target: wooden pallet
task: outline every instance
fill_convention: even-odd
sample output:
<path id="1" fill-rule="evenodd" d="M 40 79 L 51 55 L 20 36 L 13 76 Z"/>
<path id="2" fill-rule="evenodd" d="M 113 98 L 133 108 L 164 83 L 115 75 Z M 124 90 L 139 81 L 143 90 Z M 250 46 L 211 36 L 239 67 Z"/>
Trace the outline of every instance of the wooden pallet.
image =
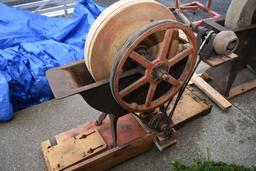
<path id="1" fill-rule="evenodd" d="M 112 141 L 111 137 L 109 119 L 106 119 L 101 126 L 96 126 L 94 121 L 85 124 L 60 134 L 56 135 L 54 140 L 45 140 L 41 145 L 44 157 L 49 171 L 72 170 L 105 170 L 123 162 L 144 152 L 150 149 L 154 146 L 154 141 L 160 149 L 164 149 L 166 147 L 176 143 L 176 137 L 174 136 L 168 140 L 159 138 L 153 133 L 148 132 L 137 120 L 132 114 L 123 116 L 119 119 L 117 129 L 118 138 L 117 143 L 119 145 L 115 148 L 111 148 Z M 197 116 L 211 112 L 210 111 L 212 106 L 207 99 L 204 98 L 197 92 L 193 88 L 189 87 L 185 92 L 177 107 L 177 109 L 173 117 L 173 121 L 176 127 Z"/>

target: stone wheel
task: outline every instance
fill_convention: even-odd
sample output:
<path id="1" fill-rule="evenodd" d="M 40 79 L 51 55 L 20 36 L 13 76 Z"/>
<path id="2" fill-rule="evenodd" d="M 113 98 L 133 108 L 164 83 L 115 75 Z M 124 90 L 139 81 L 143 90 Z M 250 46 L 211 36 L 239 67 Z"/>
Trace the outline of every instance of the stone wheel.
<path id="1" fill-rule="evenodd" d="M 256 0 L 232 0 L 232 1 L 228 9 L 225 20 L 225 27 L 232 29 L 236 29 L 241 28 L 252 25 L 252 24 L 256 24 Z M 247 65 L 249 65 L 255 72 L 256 70 L 256 59 L 255 61 Z"/>
<path id="2" fill-rule="evenodd" d="M 115 3 L 105 10 L 96 20 L 92 26 L 88 34 L 84 53 L 86 66 L 95 80 L 96 81 L 104 79 L 109 79 L 110 74 L 114 60 L 116 55 L 123 45 L 132 34 L 151 22 L 156 20 L 169 19 L 175 20 L 174 16 L 167 7 L 155 1 L 151 0 L 122 0 L 116 3 Z M 157 49 L 159 47 L 156 47 L 151 50 Z M 149 42 L 153 40 L 149 40 L 148 44 Z"/>

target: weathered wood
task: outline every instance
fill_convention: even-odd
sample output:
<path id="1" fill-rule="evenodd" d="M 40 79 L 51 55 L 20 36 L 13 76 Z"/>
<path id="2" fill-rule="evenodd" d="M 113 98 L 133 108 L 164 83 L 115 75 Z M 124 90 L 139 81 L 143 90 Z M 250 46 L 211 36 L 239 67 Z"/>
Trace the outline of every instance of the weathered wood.
<path id="1" fill-rule="evenodd" d="M 164 138 L 159 136 L 155 136 L 153 139 L 153 141 L 157 148 L 161 151 L 162 151 L 176 143 L 177 143 L 176 137 L 177 139 L 176 132 L 173 128 L 173 135 L 172 137 Z"/>
<path id="2" fill-rule="evenodd" d="M 236 60 L 234 59 L 238 58 L 238 55 L 237 55 L 233 53 L 229 55 L 221 55 L 213 56 L 209 58 L 206 58 L 203 60 L 204 62 L 212 67 L 215 67 L 222 64 L 226 62 Z"/>
<path id="3" fill-rule="evenodd" d="M 44 150 L 44 155 L 47 156 L 48 165 L 51 167 L 51 170 L 63 170 L 67 168 L 75 163 L 79 162 L 96 155 L 97 154 L 101 152 L 106 150 L 107 146 L 105 142 L 99 133 L 97 129 L 92 129 L 92 130 L 84 132 L 80 134 L 66 140 L 63 144 L 60 139 L 56 137 L 57 144 L 56 145 L 52 145 L 49 141 L 46 141 L 46 143 L 42 143 L 42 148 L 46 148 L 45 152 Z"/>
<path id="4" fill-rule="evenodd" d="M 247 82 L 239 85 L 232 88 L 231 89 L 229 94 L 228 99 L 231 99 L 247 92 L 252 90 L 256 88 L 256 80 L 252 80 L 254 81 Z"/>
<path id="5" fill-rule="evenodd" d="M 47 154 L 47 150 L 49 146 L 50 148 L 51 144 L 49 140 L 47 140 L 43 142 L 42 141 L 41 146 L 43 154 L 47 167 L 48 171 L 52 171 L 51 166 L 49 162 L 48 155 Z"/>
<path id="6" fill-rule="evenodd" d="M 103 171 L 112 167 L 127 160 L 140 154 L 152 148 L 153 144 L 153 134 L 147 134 L 139 139 L 135 140 L 124 146 L 111 149 L 95 157 L 80 163 L 69 168 L 67 171 L 78 170 L 85 171 L 83 170 L 94 171 Z"/>
<path id="7" fill-rule="evenodd" d="M 120 118 L 119 119 L 117 129 L 118 140 L 117 141 L 118 146 L 115 148 L 111 148 L 112 140 L 112 136 L 110 130 L 109 118 L 106 119 L 101 126 L 96 126 L 94 121 L 87 123 L 79 127 L 60 134 L 55 136 L 57 143 L 58 144 L 52 147 L 49 140 L 44 141 L 41 145 L 48 169 L 49 171 L 58 170 L 101 170 L 105 170 L 123 162 L 144 152 L 150 149 L 154 146 L 153 140 L 156 135 L 145 130 L 145 129 L 135 118 L 131 113 Z M 65 166 L 56 169 L 56 167 L 52 166 L 52 160 L 56 160 L 56 156 L 62 156 L 67 155 L 70 159 L 62 158 L 66 160 L 72 160 L 71 154 L 66 154 L 73 151 L 72 148 L 76 148 L 74 144 L 69 142 L 78 136 L 84 133 L 93 129 L 97 129 L 107 145 L 107 149 L 101 151 L 95 155 L 89 157 L 84 159 L 81 157 L 77 159 L 77 162 L 70 163 Z M 173 121 L 176 126 L 180 125 L 190 119 L 210 111 L 211 107 L 210 103 L 204 98 L 198 95 L 192 88 L 188 88 L 182 98 L 178 105 L 173 117 Z M 170 141 L 161 141 L 161 146 L 164 148 L 177 142 L 175 138 Z M 56 147 L 59 146 L 63 147 L 68 144 L 70 149 L 68 151 L 64 148 Z M 54 150 L 50 152 L 53 153 L 55 149 L 60 149 L 55 151 L 57 153 L 49 155 L 49 146 L 51 150 Z"/>
<path id="8" fill-rule="evenodd" d="M 192 87 L 188 87 L 186 91 L 184 93 L 176 109 L 172 118 L 174 124 L 176 128 L 186 122 L 193 118 L 202 114 L 209 112 L 207 109 L 211 109 L 212 108 L 208 106 L 211 106 L 210 102 L 207 100 L 194 89 Z M 169 111 L 172 109 L 172 105 L 170 105 Z"/>
<path id="9" fill-rule="evenodd" d="M 205 81 L 202 78 L 195 74 L 192 78 L 192 82 L 202 91 L 212 100 L 223 110 L 225 111 L 229 109 L 232 105 L 231 103 L 218 92 Z"/>

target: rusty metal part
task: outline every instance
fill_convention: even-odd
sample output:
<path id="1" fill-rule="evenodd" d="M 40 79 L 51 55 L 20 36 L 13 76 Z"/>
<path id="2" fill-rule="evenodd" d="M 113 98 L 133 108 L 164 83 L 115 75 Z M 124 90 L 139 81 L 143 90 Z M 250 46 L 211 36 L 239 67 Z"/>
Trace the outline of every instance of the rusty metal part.
<path id="1" fill-rule="evenodd" d="M 237 60 L 227 62 L 221 65 L 214 67 L 210 68 L 206 73 L 209 75 L 218 91 L 225 96 L 228 96 L 231 88 L 239 71 L 245 67 L 246 65 L 250 65 L 252 68 L 256 69 L 256 60 L 255 56 L 256 52 L 256 44 L 254 43 L 256 38 L 256 24 L 252 24 L 251 26 L 244 27 L 242 28 L 232 29 L 238 37 L 239 41 L 239 44 L 235 53 L 240 57 L 236 59 Z M 205 24 L 215 30 L 218 31 L 229 30 L 223 26 L 225 21 L 221 20 L 223 21 L 205 21 Z"/>
<path id="2" fill-rule="evenodd" d="M 215 37 L 213 43 L 214 48 L 217 54 L 222 55 L 228 55 L 232 53 L 237 49 L 239 42 L 239 40 L 235 33 L 233 31 L 229 31 L 225 30 L 218 33 Z"/>
<path id="3" fill-rule="evenodd" d="M 144 112 L 152 110 L 162 105 L 176 94 L 180 89 L 192 71 L 196 62 L 197 56 L 197 49 L 196 40 L 194 35 L 190 28 L 185 25 L 169 20 L 162 20 L 160 21 L 155 21 L 146 26 L 131 36 L 124 45 L 117 55 L 110 77 L 111 91 L 116 100 L 124 109 L 134 112 Z M 141 54 L 136 51 L 137 47 L 145 40 L 149 37 L 159 32 L 163 32 L 161 47 L 159 51 L 152 61 L 149 60 Z M 182 49 L 178 53 L 174 53 L 168 60 L 169 55 L 169 51 L 172 47 L 173 36 L 171 35 L 178 30 L 183 31 L 189 40 L 188 46 L 182 46 Z M 125 80 L 125 87 L 120 78 L 127 70 L 131 64 L 138 68 L 142 68 L 143 70 L 139 72 L 137 79 L 133 80 Z"/>
<path id="4" fill-rule="evenodd" d="M 118 52 L 121 48 L 125 42 L 133 33 L 137 31 L 142 27 L 146 25 L 155 20 L 167 19 L 171 19 L 175 20 L 175 16 L 171 13 L 169 9 L 163 5 L 155 1 L 151 0 L 124 0 L 113 4 L 108 8 L 97 18 L 89 32 L 88 35 L 85 46 L 85 61 L 88 69 L 95 81 L 106 79 L 108 79 L 110 74 L 115 57 Z M 157 49 L 159 47 L 155 47 L 151 50 Z"/>
<path id="5" fill-rule="evenodd" d="M 192 24 L 192 23 L 196 25 L 200 25 L 203 21 L 203 19 L 198 20 L 191 22 L 186 16 L 183 12 L 185 10 L 193 10 L 200 9 L 207 13 L 209 17 L 209 18 L 206 19 L 217 19 L 221 17 L 221 15 L 216 12 L 212 10 L 211 9 L 212 0 L 208 0 L 205 6 L 204 4 L 203 4 L 197 1 L 192 2 L 180 5 L 180 0 L 175 0 L 175 9 L 174 9 L 177 14 L 182 20 L 184 23 L 188 24 Z"/>
<path id="6" fill-rule="evenodd" d="M 200 47 L 203 42 L 203 41 L 208 34 L 209 32 L 213 32 L 205 44 L 203 49 L 200 50 L 200 57 L 203 58 L 208 58 L 213 56 L 222 55 L 229 55 L 234 52 L 237 48 L 239 43 L 239 39 L 238 38 L 234 32 L 230 30 L 225 30 L 219 31 L 215 29 L 212 29 L 212 30 L 205 26 L 202 26 L 192 25 L 192 30 L 197 33 L 197 43 Z"/>
<path id="7" fill-rule="evenodd" d="M 235 53 L 240 57 L 235 60 L 228 62 L 218 66 L 210 68 L 206 73 L 211 77 L 215 86 L 219 92 L 226 96 L 228 96 L 231 88 L 239 71 L 248 65 L 256 71 L 256 60 L 255 56 L 256 52 L 256 44 L 254 43 L 256 38 L 256 8 L 254 0 L 232 0 L 232 1 L 227 12 L 225 21 L 223 20 L 209 21 L 205 21 L 205 24 L 209 27 L 217 31 L 230 30 L 234 31 L 238 38 L 240 43 Z"/>
<path id="8" fill-rule="evenodd" d="M 85 61 L 81 61 L 70 64 L 57 68 L 49 70 L 46 73 L 50 86 L 55 98 L 59 99 L 70 96 L 76 94 L 80 94 L 89 105 L 94 108 L 102 112 L 107 113 L 118 115 L 123 115 L 129 113 L 129 112 L 122 108 L 116 101 L 113 97 L 110 89 L 109 80 L 104 80 L 96 82 L 93 79 L 84 62 Z M 130 72 L 128 77 L 134 77 Z M 94 98 L 98 96 L 101 98 Z"/>

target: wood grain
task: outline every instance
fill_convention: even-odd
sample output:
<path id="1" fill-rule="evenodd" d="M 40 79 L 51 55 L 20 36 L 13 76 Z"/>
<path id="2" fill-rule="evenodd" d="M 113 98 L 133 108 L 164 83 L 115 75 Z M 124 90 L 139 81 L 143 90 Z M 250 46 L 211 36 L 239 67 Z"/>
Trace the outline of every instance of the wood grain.
<path id="1" fill-rule="evenodd" d="M 254 81 L 247 82 L 239 85 L 232 88 L 231 89 L 229 94 L 228 99 L 231 99 L 242 94 L 252 90 L 256 88 L 256 80 L 252 80 Z"/>
<path id="2" fill-rule="evenodd" d="M 192 78 L 192 82 L 203 92 L 212 100 L 223 110 L 226 111 L 233 105 L 218 92 L 205 81 L 202 78 L 195 74 Z"/>
<path id="3" fill-rule="evenodd" d="M 203 59 L 204 62 L 212 67 L 215 67 L 229 61 L 232 61 L 238 58 L 238 55 L 237 55 L 233 53 L 229 55 L 220 55 L 214 56 L 207 58 Z"/>
<path id="4" fill-rule="evenodd" d="M 157 135 L 146 130 L 135 118 L 132 114 L 131 114 L 120 117 L 117 127 L 118 141 L 117 140 L 118 146 L 115 148 L 111 148 L 112 140 L 112 136 L 110 131 L 109 118 L 106 119 L 101 126 L 95 126 L 95 122 L 92 121 L 78 127 L 62 133 L 55 136 L 58 145 L 52 146 L 49 140 L 44 141 L 41 145 L 44 157 L 49 171 L 72 170 L 96 170 L 98 171 L 105 170 L 123 162 L 144 152 L 154 147 L 153 141 Z M 173 122 L 176 128 L 191 119 L 202 114 L 209 113 L 211 109 L 211 105 L 208 100 L 199 95 L 193 88 L 189 87 L 184 94 L 178 105 L 173 117 Z M 95 155 L 85 158 L 79 154 L 85 153 L 84 149 L 87 149 L 97 143 L 98 139 L 96 143 L 89 142 L 93 145 L 89 145 L 85 148 L 78 146 L 74 142 L 74 137 L 78 137 L 93 129 L 97 129 L 108 147 Z M 175 138 L 168 141 L 161 143 L 161 149 L 173 144 L 177 142 Z M 73 157 L 73 154 L 77 154 L 77 157 Z M 60 156 L 64 160 L 59 160 Z M 60 163 L 60 168 L 56 167 Z"/>

